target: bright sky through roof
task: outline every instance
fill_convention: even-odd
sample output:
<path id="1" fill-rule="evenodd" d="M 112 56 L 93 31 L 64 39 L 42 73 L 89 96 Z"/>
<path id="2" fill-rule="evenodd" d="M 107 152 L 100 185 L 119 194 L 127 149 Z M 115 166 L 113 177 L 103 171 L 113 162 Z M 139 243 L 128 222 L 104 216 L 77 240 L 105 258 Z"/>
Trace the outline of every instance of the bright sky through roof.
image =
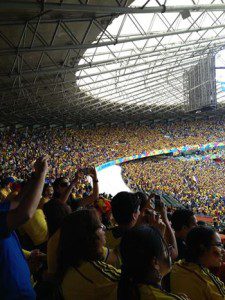
<path id="1" fill-rule="evenodd" d="M 150 108 L 155 106 L 164 105 L 170 106 L 171 105 L 182 106 L 184 102 L 183 87 L 183 76 L 184 72 L 194 65 L 210 51 L 225 44 L 225 34 L 224 30 L 225 16 L 224 11 L 210 11 L 206 12 L 191 12 L 191 16 L 185 19 L 178 13 L 166 13 L 122 15 L 116 18 L 107 28 L 106 32 L 98 36 L 97 41 L 100 37 L 99 43 L 117 41 L 118 43 L 100 47 L 87 49 L 79 65 L 84 65 L 88 62 L 93 65 L 87 68 L 83 68 L 75 74 L 79 79 L 77 82 L 81 89 L 94 97 L 112 102 L 123 103 L 134 105 L 143 105 Z M 193 0 L 167 0 L 166 5 L 170 6 L 193 5 Z M 195 1 L 195 4 L 221 4 L 221 0 L 205 0 L 203 1 Z M 148 1 L 144 0 L 137 0 L 130 5 L 133 7 L 141 7 Z M 221 80 L 225 81 L 224 70 L 217 70 L 217 80 Z M 218 63 L 224 63 L 225 55 L 221 52 L 218 56 Z M 158 6 L 156 0 L 148 2 L 147 6 Z M 185 33 L 179 34 L 180 30 L 185 30 Z M 135 42 L 132 38 L 139 38 Z M 223 97 L 217 100 L 222 101 Z M 163 0 L 158 1 L 163 4 Z M 201 28 L 210 28 L 205 30 Z M 200 31 L 194 30 L 200 28 Z M 165 33 L 170 35 L 164 36 Z M 178 34 L 170 34 L 176 32 Z M 147 34 L 148 38 L 144 38 Z"/>

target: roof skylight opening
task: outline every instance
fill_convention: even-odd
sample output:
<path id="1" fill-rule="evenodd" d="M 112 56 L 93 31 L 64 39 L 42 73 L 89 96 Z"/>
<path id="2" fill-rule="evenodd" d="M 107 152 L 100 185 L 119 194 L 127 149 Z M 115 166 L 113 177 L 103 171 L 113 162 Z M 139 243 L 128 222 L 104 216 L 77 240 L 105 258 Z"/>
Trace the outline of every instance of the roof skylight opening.
<path id="1" fill-rule="evenodd" d="M 91 63 L 91 67 L 77 72 L 78 79 L 77 83 L 83 91 L 88 91 L 93 97 L 101 100 L 138 106 L 145 105 L 150 113 L 158 106 L 176 106 L 182 108 L 184 103 L 183 74 L 209 53 L 225 44 L 225 34 L 224 27 L 225 15 L 224 11 L 202 11 L 196 12 L 190 11 L 182 12 L 164 13 L 132 14 L 122 15 L 116 18 L 107 28 L 105 33 L 99 35 L 96 40 L 98 43 L 96 48 L 88 49 L 84 55 Z M 193 1 L 167 0 L 166 6 L 181 6 L 182 1 L 184 7 L 193 5 Z M 225 89 L 225 70 L 217 70 L 217 80 L 223 80 Z M 142 7 L 148 1 L 137 0 L 132 3 L 130 7 Z M 204 0 L 206 1 L 196 1 L 196 4 L 221 4 L 221 1 Z M 157 1 L 150 1 L 145 7 L 158 6 Z M 79 63 L 80 67 L 87 63 L 83 58 Z M 225 57 L 221 52 L 219 60 L 223 55 L 225 64 Z M 219 97 L 217 101 L 223 101 Z"/>

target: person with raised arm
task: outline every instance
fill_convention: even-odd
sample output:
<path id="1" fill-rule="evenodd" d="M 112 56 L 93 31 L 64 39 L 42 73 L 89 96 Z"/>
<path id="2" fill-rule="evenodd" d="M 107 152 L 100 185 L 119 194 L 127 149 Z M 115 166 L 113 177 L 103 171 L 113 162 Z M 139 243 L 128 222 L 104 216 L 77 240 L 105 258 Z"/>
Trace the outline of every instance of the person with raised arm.
<path id="1" fill-rule="evenodd" d="M 81 199 L 80 200 L 80 205 L 83 206 L 91 205 L 99 199 L 99 188 L 97 174 L 96 169 L 93 167 L 92 166 L 89 170 L 88 174 L 92 179 L 93 185 L 92 194 L 91 194 L 88 196 Z"/>
<path id="2" fill-rule="evenodd" d="M 20 200 L 18 206 L 14 208 L 12 207 L 10 202 L 4 203 L 1 207 L 0 203 L 0 292 L 2 300 L 32 300 L 36 298 L 35 292 L 33 290 L 30 279 L 30 271 L 25 257 L 14 229 L 16 229 L 30 219 L 31 219 L 35 212 L 39 203 L 44 184 L 45 179 L 48 168 L 47 157 L 39 157 L 33 166 L 35 170 L 32 177 L 26 186 L 23 192 L 20 196 Z"/>
<path id="3" fill-rule="evenodd" d="M 77 185 L 79 180 L 83 175 L 81 170 L 76 173 L 74 180 L 73 180 L 70 185 L 66 178 L 62 178 L 56 179 L 57 185 L 54 182 L 54 193 L 53 198 L 49 202 L 44 205 L 44 210 L 46 217 L 48 225 L 49 238 L 47 245 L 47 252 L 48 272 L 51 277 L 55 274 L 57 267 L 57 252 L 60 236 L 60 232 L 63 221 L 66 216 L 72 212 L 70 206 L 66 203 L 73 189 Z M 97 176 L 95 168 L 89 168 L 88 175 L 92 178 L 93 182 L 93 190 L 92 194 L 86 197 L 79 200 L 79 206 L 82 207 L 93 204 L 97 200 L 99 196 L 99 192 Z M 107 254 L 108 252 L 107 248 L 104 248 Z"/>

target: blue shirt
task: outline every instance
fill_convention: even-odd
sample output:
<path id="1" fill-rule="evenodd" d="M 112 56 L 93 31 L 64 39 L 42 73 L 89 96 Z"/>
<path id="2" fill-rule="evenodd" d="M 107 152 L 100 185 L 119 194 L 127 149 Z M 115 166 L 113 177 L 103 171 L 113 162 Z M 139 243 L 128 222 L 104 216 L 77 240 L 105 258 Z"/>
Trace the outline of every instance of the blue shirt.
<path id="1" fill-rule="evenodd" d="M 32 287 L 30 279 L 30 271 L 23 253 L 17 236 L 15 232 L 8 232 L 7 225 L 7 214 L 10 207 L 10 203 L 0 203 L 0 300 L 33 300 L 37 298 Z"/>

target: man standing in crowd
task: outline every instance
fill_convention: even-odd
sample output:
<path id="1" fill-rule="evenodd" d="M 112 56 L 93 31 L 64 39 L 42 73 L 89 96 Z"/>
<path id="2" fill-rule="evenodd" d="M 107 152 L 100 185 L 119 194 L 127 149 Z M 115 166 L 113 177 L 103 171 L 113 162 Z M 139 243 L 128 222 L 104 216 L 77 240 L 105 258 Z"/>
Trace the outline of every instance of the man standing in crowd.
<path id="1" fill-rule="evenodd" d="M 186 239 L 187 235 L 192 228 L 197 226 L 197 222 L 196 217 L 195 217 L 193 212 L 187 209 L 179 209 L 181 210 L 176 210 L 172 215 L 171 220 L 172 226 L 175 231 L 176 241 L 177 241 L 178 255 L 177 260 L 183 259 L 185 255 L 186 247 Z"/>

